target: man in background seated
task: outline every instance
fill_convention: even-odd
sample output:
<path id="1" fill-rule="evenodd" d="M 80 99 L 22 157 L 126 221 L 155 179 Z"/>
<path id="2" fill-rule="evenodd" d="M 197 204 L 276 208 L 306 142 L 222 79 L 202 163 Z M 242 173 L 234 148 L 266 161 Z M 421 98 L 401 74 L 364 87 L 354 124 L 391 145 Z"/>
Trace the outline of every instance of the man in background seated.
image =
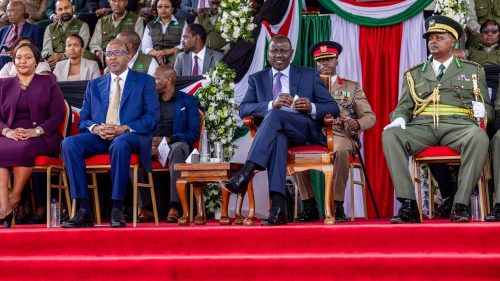
<path id="1" fill-rule="evenodd" d="M 344 201 L 346 184 L 349 176 L 350 155 L 355 156 L 360 148 L 361 144 L 359 136 L 361 132 L 374 126 L 376 118 L 366 97 L 358 82 L 351 79 L 341 78 L 337 75 L 336 70 L 338 63 L 338 57 L 342 51 L 342 46 L 336 42 L 327 41 L 314 44 L 309 51 L 316 62 L 317 69 L 326 83 L 332 96 L 337 103 L 340 109 L 340 116 L 335 119 L 333 127 L 334 153 L 335 157 L 334 166 L 335 175 L 333 180 L 334 192 L 334 204 L 335 220 L 338 222 L 346 222 L 347 218 L 344 212 L 343 201 Z M 296 174 L 299 193 L 303 203 L 304 209 L 297 221 L 303 222 L 314 221 L 319 219 L 319 214 L 309 176 L 309 172 Z"/>
<path id="2" fill-rule="evenodd" d="M 195 23 L 201 24 L 205 29 L 207 33 L 206 46 L 211 49 L 221 52 L 225 53 L 230 49 L 230 44 L 222 37 L 220 32 L 215 28 L 215 24 L 219 16 L 219 12 L 220 0 L 209 0 L 210 4 L 210 9 L 206 12 L 199 14 L 196 18 Z"/>
<path id="3" fill-rule="evenodd" d="M 482 24 L 480 29 L 481 35 L 481 43 L 476 47 L 468 49 L 468 59 L 484 66 L 488 64 L 499 65 L 500 63 L 500 50 L 499 41 L 500 37 L 499 26 L 497 22 L 493 20 L 488 20 Z"/>
<path id="4" fill-rule="evenodd" d="M 246 192 L 248 182 L 252 179 L 255 170 L 268 170 L 269 189 L 272 205 L 268 218 L 262 221 L 262 225 L 282 225 L 287 223 L 287 218 L 285 202 L 285 183 L 288 147 L 292 146 L 321 144 L 326 146 L 326 138 L 322 132 L 323 119 L 325 115 L 331 114 L 335 117 L 339 117 L 339 108 L 315 69 L 289 65 L 294 51 L 289 39 L 282 35 L 277 35 L 271 40 L 267 54 L 268 61 L 272 67 L 250 75 L 248 89 L 239 108 L 240 117 L 253 116 L 264 118 L 255 136 L 246 161 L 242 169 L 227 181 L 220 182 L 221 186 L 232 193 L 239 194 Z"/>
<path id="5" fill-rule="evenodd" d="M 222 53 L 209 49 L 205 45 L 207 34 L 204 28 L 199 24 L 190 24 L 187 29 L 185 34 L 183 36 L 183 41 L 184 53 L 179 54 L 176 59 L 175 67 L 176 74 L 180 76 L 195 76 L 205 74 L 210 69 L 216 67 L 216 62 L 221 60 L 223 56 Z"/>
<path id="6" fill-rule="evenodd" d="M 67 58 L 65 52 L 66 39 L 72 34 L 76 34 L 80 36 L 83 41 L 83 51 L 87 48 L 90 36 L 89 26 L 85 23 L 73 17 L 74 8 L 70 0 L 58 0 L 56 3 L 56 14 L 58 19 L 59 20 L 47 26 L 44 34 L 42 55 L 53 68 L 57 62 Z"/>
<path id="7" fill-rule="evenodd" d="M 40 51 L 42 49 L 43 31 L 40 27 L 26 22 L 24 17 L 25 11 L 25 5 L 20 1 L 11 1 L 7 6 L 6 12 L 10 23 L 11 24 L 0 29 L 0 44 L 1 48 L 0 53 L 0 69 L 8 62 L 12 60 L 8 52 L 19 37 L 29 37 Z"/>
<path id="8" fill-rule="evenodd" d="M 127 185 L 129 181 L 130 161 L 131 154 L 140 154 L 141 164 L 147 171 L 151 171 L 151 144 L 154 128 L 157 124 L 159 119 L 159 107 L 154 80 L 151 76 L 128 69 L 128 49 L 124 42 L 114 39 L 108 44 L 105 54 L 110 73 L 90 81 L 86 90 L 80 116 L 79 128 L 80 134 L 66 138 L 62 145 L 62 153 L 71 189 L 71 196 L 78 201 L 79 208 L 72 219 L 63 223 L 63 227 L 71 228 L 90 227 L 94 225 L 91 213 L 86 176 L 85 159 L 94 155 L 109 153 L 111 164 L 112 198 L 113 204 L 110 227 L 126 227 L 123 211 L 123 202 Z"/>
<path id="9" fill-rule="evenodd" d="M 159 154 L 158 147 L 163 139 L 165 138 L 170 148 L 167 164 L 169 168 L 170 178 L 169 184 L 170 198 L 170 209 L 167 216 L 167 223 L 177 223 L 181 212 L 181 207 L 176 188 L 176 182 L 180 172 L 174 172 L 174 164 L 179 163 L 184 163 L 187 158 L 193 149 L 193 145 L 199 139 L 200 133 L 200 117 L 198 111 L 198 102 L 196 98 L 181 91 L 175 91 L 176 74 L 172 66 L 166 65 L 162 65 L 154 72 L 154 77 L 156 81 L 156 88 L 159 95 L 160 109 L 160 121 L 154 132 L 154 136 L 152 144 L 152 155 L 155 160 L 159 160 Z M 142 192 L 141 198 L 144 204 L 144 198 L 149 195 L 148 192 Z M 162 190 L 165 187 L 161 186 Z"/>
<path id="10" fill-rule="evenodd" d="M 89 46 L 90 51 L 98 57 L 104 65 L 103 51 L 109 42 L 117 36 L 121 31 L 134 31 L 141 36 L 142 36 L 144 28 L 143 20 L 137 15 L 127 12 L 126 7 L 129 1 L 125 0 L 108 0 L 112 10 L 112 14 L 103 17 L 98 20 L 91 40 Z"/>
<path id="11" fill-rule="evenodd" d="M 132 31 L 123 31 L 118 34 L 117 39 L 125 42 L 129 50 L 129 56 L 130 60 L 128 64 L 129 68 L 135 71 L 148 74 L 152 76 L 157 68 L 158 64 L 154 58 L 143 53 L 141 51 L 139 48 L 141 43 L 141 38 L 136 32 Z"/>

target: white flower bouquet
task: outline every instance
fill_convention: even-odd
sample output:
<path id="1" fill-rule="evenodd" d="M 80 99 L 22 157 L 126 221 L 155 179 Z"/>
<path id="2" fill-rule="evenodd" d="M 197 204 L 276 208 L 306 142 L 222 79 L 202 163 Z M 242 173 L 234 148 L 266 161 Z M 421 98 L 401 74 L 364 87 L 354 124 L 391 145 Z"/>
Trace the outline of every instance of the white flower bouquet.
<path id="1" fill-rule="evenodd" d="M 252 32 L 257 26 L 252 22 L 252 18 L 250 4 L 245 0 L 222 0 L 220 4 L 219 11 L 220 15 L 215 25 L 216 29 L 220 32 L 222 37 L 228 42 L 236 42 L 240 38 L 247 42 L 253 42 Z"/>

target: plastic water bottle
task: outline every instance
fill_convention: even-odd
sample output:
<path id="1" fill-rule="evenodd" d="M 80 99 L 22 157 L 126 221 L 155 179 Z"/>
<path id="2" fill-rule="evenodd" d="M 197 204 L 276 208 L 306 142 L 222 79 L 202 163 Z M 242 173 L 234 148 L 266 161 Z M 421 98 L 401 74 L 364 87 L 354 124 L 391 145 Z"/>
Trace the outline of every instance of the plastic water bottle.
<path id="1" fill-rule="evenodd" d="M 471 196 L 471 217 L 472 221 L 480 221 L 480 210 L 479 197 L 477 193 L 475 191 Z"/>
<path id="2" fill-rule="evenodd" d="M 210 161 L 210 148 L 207 133 L 207 131 L 205 127 L 202 134 L 201 145 L 200 162 L 203 163 L 209 163 Z"/>
<path id="3" fill-rule="evenodd" d="M 59 228 L 60 226 L 60 202 L 59 204 L 56 198 L 53 198 L 51 202 L 50 209 L 50 227 L 55 228 Z"/>

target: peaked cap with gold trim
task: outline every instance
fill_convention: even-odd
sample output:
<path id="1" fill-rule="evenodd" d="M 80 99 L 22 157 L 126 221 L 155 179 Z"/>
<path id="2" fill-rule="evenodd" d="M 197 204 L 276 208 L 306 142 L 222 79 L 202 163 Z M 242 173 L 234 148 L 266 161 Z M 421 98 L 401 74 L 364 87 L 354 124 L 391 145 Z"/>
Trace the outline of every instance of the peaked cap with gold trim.
<path id="1" fill-rule="evenodd" d="M 447 32 L 453 35 L 457 41 L 459 40 L 464 32 L 461 24 L 450 18 L 445 16 L 439 15 L 435 15 L 428 18 L 425 22 L 425 27 L 427 31 L 423 35 L 424 39 L 428 39 L 428 36 L 432 33 L 443 33 Z"/>
<path id="2" fill-rule="evenodd" d="M 309 52 L 314 58 L 315 61 L 319 60 L 324 59 L 334 58 L 340 55 L 342 51 L 342 47 L 339 43 L 332 41 L 323 41 L 317 43 L 310 47 Z"/>

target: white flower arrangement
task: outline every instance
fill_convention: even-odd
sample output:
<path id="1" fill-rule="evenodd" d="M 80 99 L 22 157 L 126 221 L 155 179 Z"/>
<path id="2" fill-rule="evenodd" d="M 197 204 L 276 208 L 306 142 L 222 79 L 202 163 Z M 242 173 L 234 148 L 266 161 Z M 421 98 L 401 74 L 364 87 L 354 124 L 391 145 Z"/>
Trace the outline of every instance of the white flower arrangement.
<path id="1" fill-rule="evenodd" d="M 236 42 L 240 38 L 247 42 L 252 42 L 253 40 L 252 32 L 257 26 L 252 21 L 251 9 L 247 0 L 222 0 L 219 9 L 220 16 L 215 25 L 216 29 L 220 32 L 222 37 L 228 42 Z"/>
<path id="2" fill-rule="evenodd" d="M 208 138 L 211 143 L 217 142 L 221 142 L 223 146 L 223 153 L 224 161 L 229 161 L 233 155 L 236 147 L 233 141 L 234 134 L 237 128 L 236 120 L 237 106 L 234 100 L 234 80 L 236 75 L 234 71 L 219 61 L 214 68 L 208 72 L 206 81 L 198 93 L 198 98 L 205 112 L 205 127 L 208 133 Z"/>
<path id="3" fill-rule="evenodd" d="M 469 0 L 437 0 L 436 3 L 434 12 L 439 13 L 442 15 L 449 17 L 453 19 L 461 24 L 465 26 L 468 19 L 466 15 L 468 10 Z"/>

